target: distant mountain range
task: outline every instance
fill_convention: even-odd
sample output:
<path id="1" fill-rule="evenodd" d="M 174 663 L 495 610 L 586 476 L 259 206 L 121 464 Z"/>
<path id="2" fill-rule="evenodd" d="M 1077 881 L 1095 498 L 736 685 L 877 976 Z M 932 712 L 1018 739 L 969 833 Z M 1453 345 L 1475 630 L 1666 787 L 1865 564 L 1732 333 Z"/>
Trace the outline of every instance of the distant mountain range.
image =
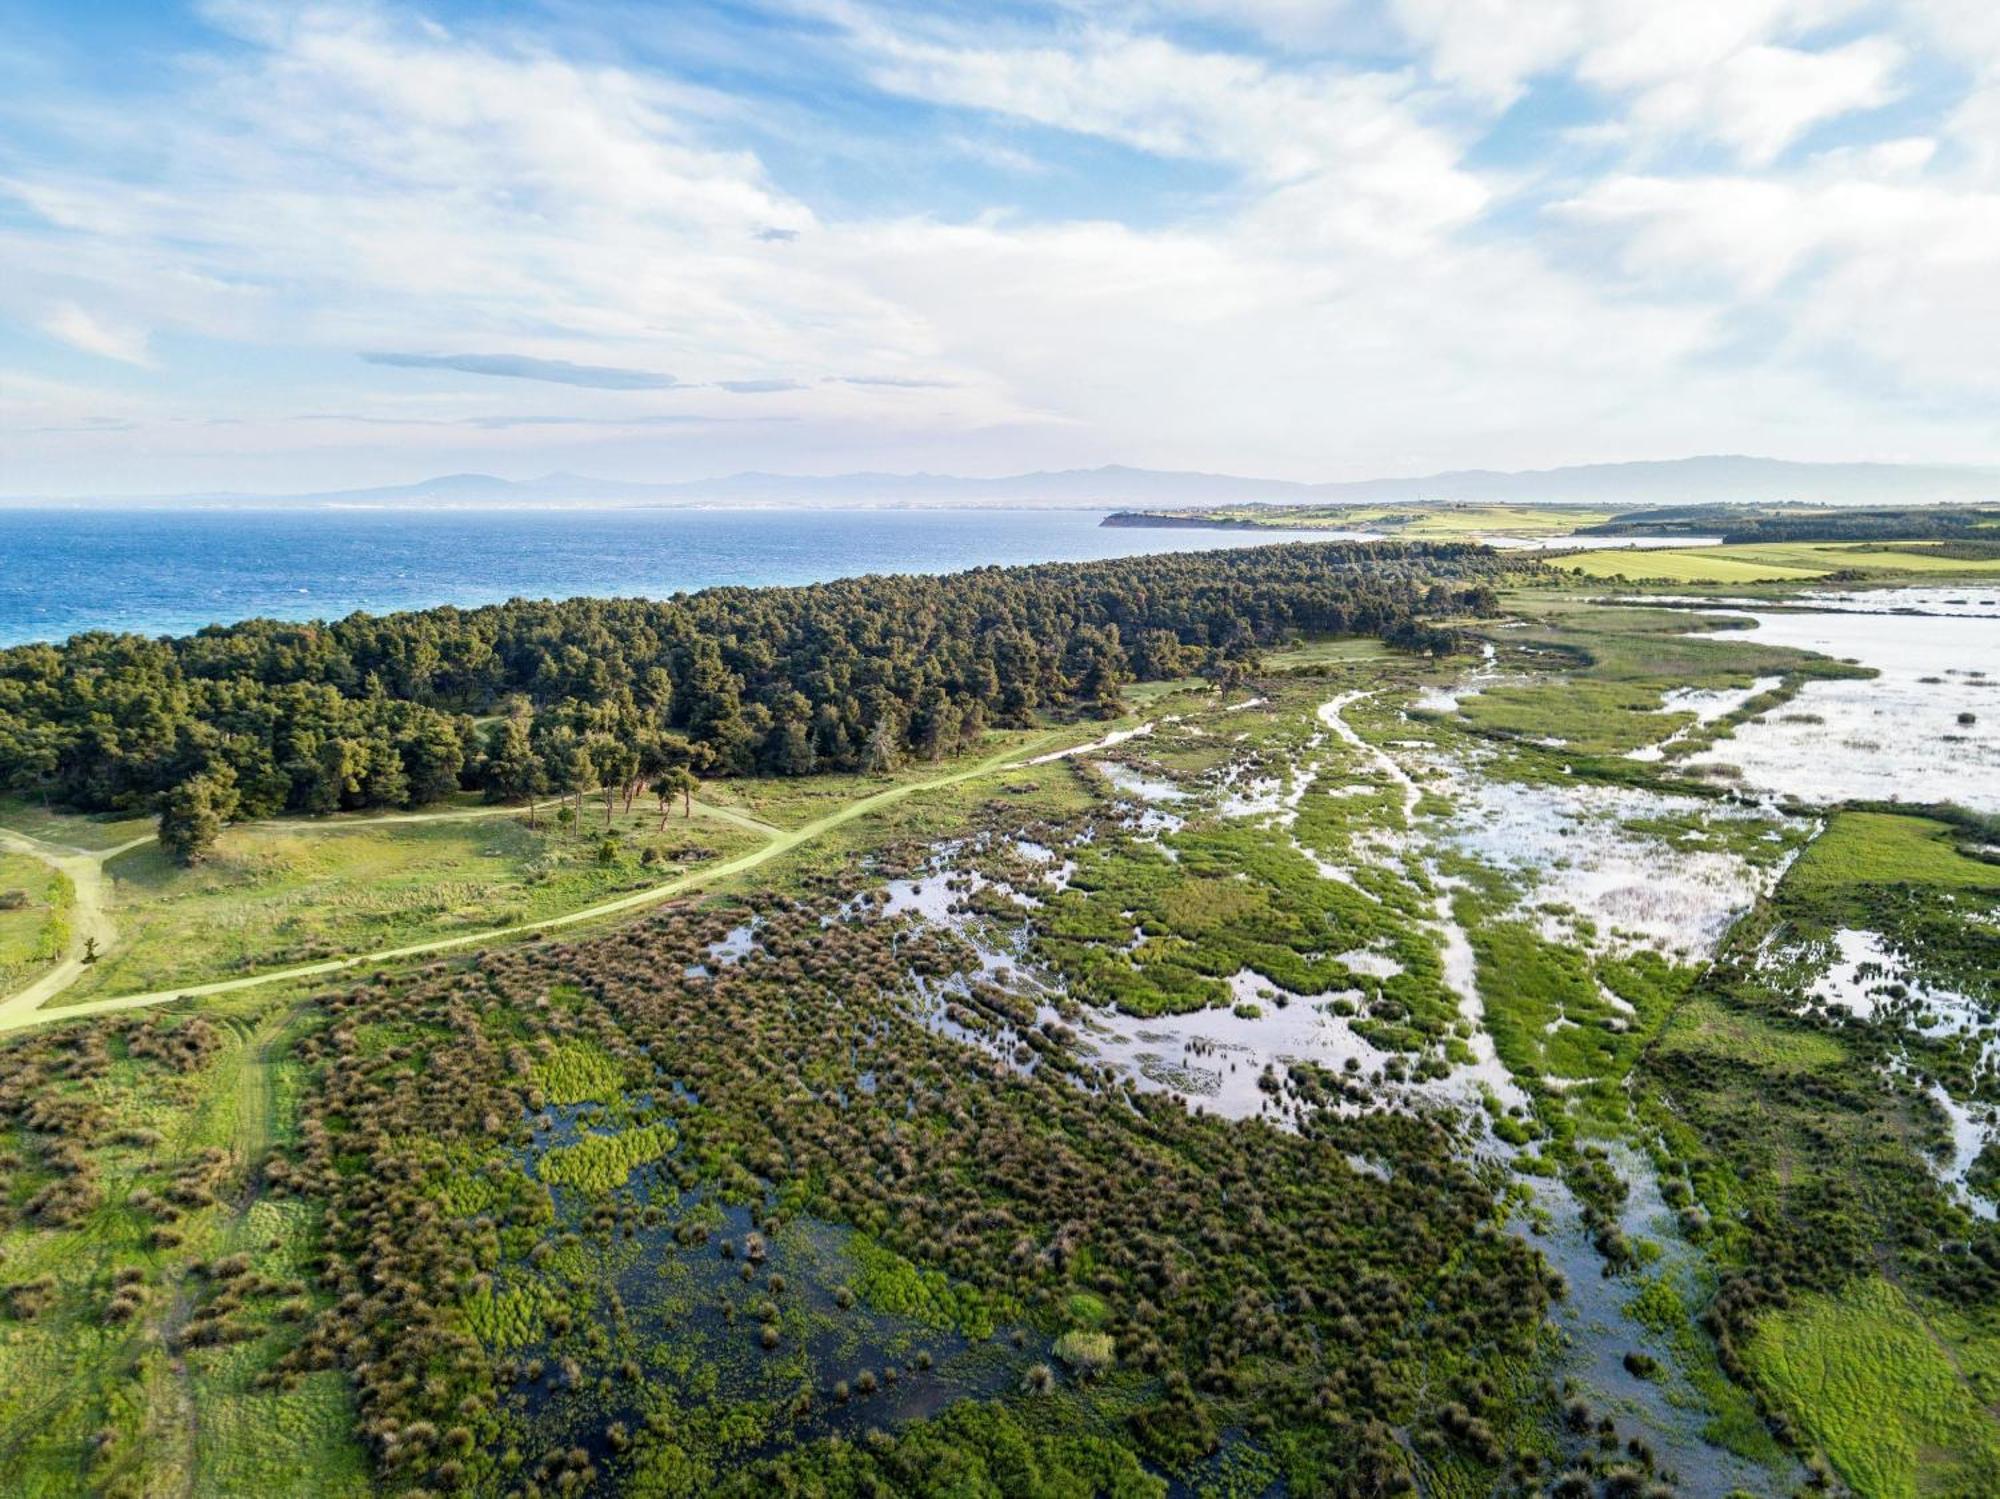
<path id="1" fill-rule="evenodd" d="M 1412 478 L 1316 483 L 1112 466 L 987 478 L 924 474 L 859 473 L 812 477 L 750 472 L 709 479 L 660 483 L 608 480 L 561 473 L 524 481 L 460 473 L 397 486 L 295 494 L 214 493 L 122 498 L 103 502 L 129 505 L 558 507 L 563 506 L 735 506 L 845 508 L 938 506 L 1187 507 L 1260 502 L 1332 504 L 1438 501 L 1636 505 L 1790 501 L 1842 505 L 2000 500 L 2000 468 L 1864 463 L 1808 463 L 1740 456 L 1711 456 L 1508 472 L 1472 470 Z M 47 503 L 23 497 L 5 503 Z"/>

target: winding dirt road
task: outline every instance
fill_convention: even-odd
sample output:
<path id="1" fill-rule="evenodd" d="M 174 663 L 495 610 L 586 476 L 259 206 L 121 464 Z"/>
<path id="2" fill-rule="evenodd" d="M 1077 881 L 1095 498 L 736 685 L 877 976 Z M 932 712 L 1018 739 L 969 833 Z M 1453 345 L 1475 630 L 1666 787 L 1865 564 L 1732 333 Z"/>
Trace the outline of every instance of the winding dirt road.
<path id="1" fill-rule="evenodd" d="M 116 928 L 107 911 L 105 863 L 118 855 L 152 841 L 150 834 L 106 850 L 92 851 L 46 841 L 0 827 L 0 847 L 34 858 L 67 877 L 75 890 L 70 914 L 71 936 L 62 959 L 27 986 L 0 1000 L 0 1030 L 8 1027 L 8 1018 L 17 1011 L 32 1012 L 75 982 L 85 970 L 82 954 L 92 939 L 99 955 L 109 952 L 116 940 Z"/>
<path id="2" fill-rule="evenodd" d="M 65 974 L 55 969 L 35 986 L 0 1001 L 0 1033 L 58 1021 L 229 993 L 287 981 L 331 975 L 360 966 L 399 961 L 571 926 L 646 907 L 760 866 L 862 816 L 922 792 L 947 787 L 1031 763 L 1034 753 L 1063 733 L 1051 729 L 1024 743 L 942 776 L 896 785 L 860 798 L 823 817 L 787 831 L 727 809 L 700 806 L 697 810 L 767 835 L 767 843 L 750 852 L 634 892 L 561 915 L 233 978 L 44 1008 L 46 1000 L 74 981 L 82 965 Z M 151 840 L 145 837 L 99 854 L 58 848 L 16 833 L 0 833 L 51 864 L 62 858 L 89 860 L 93 909 L 109 931 L 102 904 L 104 861 Z M 342 822 L 274 824 L 285 828 L 358 826 L 368 822 L 403 822 L 500 815 L 519 808 L 479 809 L 433 814 L 401 814 Z M 77 911 L 83 911 L 85 881 L 72 872 L 78 888 Z M 79 913 L 76 947 L 81 951 L 84 924 Z"/>

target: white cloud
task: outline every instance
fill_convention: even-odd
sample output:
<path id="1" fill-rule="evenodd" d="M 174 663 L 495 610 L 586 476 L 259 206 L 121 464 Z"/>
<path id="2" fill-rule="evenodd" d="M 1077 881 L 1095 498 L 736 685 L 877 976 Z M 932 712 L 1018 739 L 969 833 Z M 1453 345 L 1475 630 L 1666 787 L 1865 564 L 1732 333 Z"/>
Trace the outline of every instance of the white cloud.
<path id="1" fill-rule="evenodd" d="M 2000 369 L 1990 352 L 2000 341 L 2000 283 L 1990 272 L 2000 248 L 2000 194 L 1964 190 L 1926 181 L 1832 174 L 1793 180 L 1623 178 L 1603 185 L 1565 208 L 1575 219 L 1619 230 L 1624 268 L 1663 289 L 1684 283 L 1692 270 L 1705 269 L 1728 281 L 1736 305 L 1784 313 L 1778 346 L 1803 367 L 1859 359 L 1909 393 L 1953 403 L 2000 400 Z"/>
<path id="2" fill-rule="evenodd" d="M 1973 126 L 2000 89 L 2000 38 L 1978 5 L 1926 0 L 1877 25 L 1846 0 L 1383 0 L 1379 15 L 1278 0 L 1080 0 L 1048 24 L 950 25 L 923 8 L 813 0 L 815 63 L 891 111 L 923 105 L 909 157 L 936 171 L 941 147 L 1008 167 L 1015 200 L 957 218 L 822 187 L 796 160 L 778 172 L 748 146 L 754 107 L 631 65 L 583 60 L 503 23 L 451 30 L 386 8 L 238 2 L 212 10 L 239 42 L 204 59 L 156 105 L 69 109 L 77 151 L 33 159 L 0 141 L 0 190 L 25 209 L 0 219 L 0 316 L 119 359 L 198 344 L 257 353 L 254 376 L 121 383 L 116 403 L 72 390 L 18 390 L 0 405 L 10 447 L 30 431 L 45 473 L 85 472 L 121 452 L 147 470 L 297 488 L 301 463 L 338 482 L 406 477 L 431 465 L 702 473 L 729 466 L 1008 469 L 1107 460 L 1323 477 L 1730 450 L 1836 457 L 1893 451 L 1970 458 L 1992 435 L 1961 409 L 1996 392 L 1996 170 Z M 1482 167 L 1476 147 L 1501 112 L 1552 76 L 1606 107 L 1572 133 L 1615 166 Z M 1945 45 L 1981 82 L 1890 139 L 1819 129 L 1889 101 Z M 394 349 L 430 374 L 385 373 L 355 356 Z M 1093 181 L 1082 174 L 1141 157 L 1146 182 Z M 868 141 L 870 171 L 895 162 L 899 142 Z"/>
<path id="3" fill-rule="evenodd" d="M 1253 191 L 1290 195 L 1296 202 L 1283 216 L 1313 237 L 1346 234 L 1401 248 L 1474 219 L 1489 203 L 1489 188 L 1460 164 L 1466 142 L 1420 116 L 1407 74 L 1324 65 L 1282 66 L 1243 54 L 1194 50 L 1161 37 L 1092 28 L 1057 45 L 1001 45 L 955 30 L 920 35 L 888 24 L 863 9 L 841 4 L 829 12 L 844 22 L 873 82 L 893 92 L 1112 140 L 1155 155 L 1226 163 L 1241 169 Z"/>
<path id="4" fill-rule="evenodd" d="M 1876 34 L 1821 51 L 1797 44 L 1860 8 L 1856 0 L 1684 0 L 1669 6 L 1639 0 L 1390 0 L 1408 35 L 1427 46 L 1432 73 L 1499 106 L 1512 103 L 1535 77 L 1564 71 L 1623 102 L 1625 127 L 1642 136 L 1703 138 L 1731 146 L 1751 165 L 1767 164 L 1814 124 L 1885 103 L 1896 95 L 1892 80 L 1905 55 L 1898 40 Z"/>
<path id="5" fill-rule="evenodd" d="M 1813 125 L 1859 110 L 1878 107 L 1895 97 L 1892 79 L 1903 61 L 1902 47 L 1886 38 L 1867 38 L 1820 53 L 1767 45 L 1748 46 L 1702 69 L 1664 79 L 1639 94 L 1632 117 L 1644 129 L 1683 135 L 1706 133 L 1736 148 L 1742 160 L 1755 167 L 1769 164 Z"/>
<path id="6" fill-rule="evenodd" d="M 141 366 L 151 363 L 145 331 L 111 324 L 73 302 L 61 302 L 52 307 L 39 323 L 44 332 L 77 349 L 100 357 Z"/>

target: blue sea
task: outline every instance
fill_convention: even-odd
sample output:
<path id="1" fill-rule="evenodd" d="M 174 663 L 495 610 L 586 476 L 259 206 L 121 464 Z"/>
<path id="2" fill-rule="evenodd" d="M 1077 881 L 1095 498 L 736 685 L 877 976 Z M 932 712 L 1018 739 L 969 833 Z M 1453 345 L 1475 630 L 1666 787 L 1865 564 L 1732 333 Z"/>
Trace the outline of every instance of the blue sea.
<path id="1" fill-rule="evenodd" d="M 1077 560 L 1270 544 L 1270 535 L 1243 531 L 1101 528 L 1104 511 L 924 510 L 798 511 L 664 510 L 138 510 L 37 508 L 0 510 L 0 645 L 58 639 L 93 630 L 175 635 L 256 616 L 302 621 L 451 604 L 470 607 L 520 597 L 663 596 L 719 585 L 799 584 L 867 573 L 943 573 L 985 565 Z M 1284 539 L 1325 539 L 1332 531 Z"/>

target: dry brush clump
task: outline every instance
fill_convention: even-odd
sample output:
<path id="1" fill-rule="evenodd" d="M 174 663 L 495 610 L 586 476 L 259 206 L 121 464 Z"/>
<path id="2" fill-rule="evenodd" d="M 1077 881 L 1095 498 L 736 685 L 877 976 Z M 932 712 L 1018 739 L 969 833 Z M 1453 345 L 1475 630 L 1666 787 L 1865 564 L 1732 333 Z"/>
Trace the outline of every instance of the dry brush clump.
<path id="1" fill-rule="evenodd" d="M 74 1224 L 101 1204 L 103 1196 L 91 1150 L 110 1135 L 111 1116 L 93 1094 L 93 1086 L 105 1076 L 113 1060 L 108 1037 L 95 1028 L 77 1028 L 23 1039 L 0 1051 L 0 1118 L 19 1130 L 24 1148 L 0 1158 L 0 1197 L 12 1197 L 15 1181 L 40 1182 L 6 1217 L 42 1228 L 60 1228 Z"/>
<path id="2" fill-rule="evenodd" d="M 133 1022 L 126 1036 L 129 1056 L 156 1060 L 176 1073 L 191 1073 L 203 1067 L 225 1043 L 219 1029 L 202 1016 L 194 1015 L 169 1021 L 156 1014 Z"/>
<path id="3" fill-rule="evenodd" d="M 15 1228 L 52 1235 L 120 1233 L 119 1215 L 136 1224 L 151 1249 L 170 1249 L 182 1241 L 177 1221 L 186 1211 L 212 1204 L 230 1158 L 212 1147 L 180 1161 L 161 1160 L 165 1138 L 158 1129 L 129 1121 L 160 1100 L 185 1101 L 189 1075 L 207 1065 L 226 1044 L 220 1029 L 197 1017 L 159 1015 L 113 1018 L 21 1036 L 0 1047 L 0 1127 L 11 1140 L 0 1161 L 0 1220 Z M 110 1327 L 132 1323 L 147 1307 L 146 1274 L 129 1264 L 100 1279 L 96 1255 L 67 1254 L 39 1262 L 60 1266 L 54 1274 L 10 1278 L 0 1266 L 0 1305 L 18 1321 L 40 1317 L 57 1303 Z M 129 1187 L 116 1201 L 104 1188 L 107 1174 Z"/>

